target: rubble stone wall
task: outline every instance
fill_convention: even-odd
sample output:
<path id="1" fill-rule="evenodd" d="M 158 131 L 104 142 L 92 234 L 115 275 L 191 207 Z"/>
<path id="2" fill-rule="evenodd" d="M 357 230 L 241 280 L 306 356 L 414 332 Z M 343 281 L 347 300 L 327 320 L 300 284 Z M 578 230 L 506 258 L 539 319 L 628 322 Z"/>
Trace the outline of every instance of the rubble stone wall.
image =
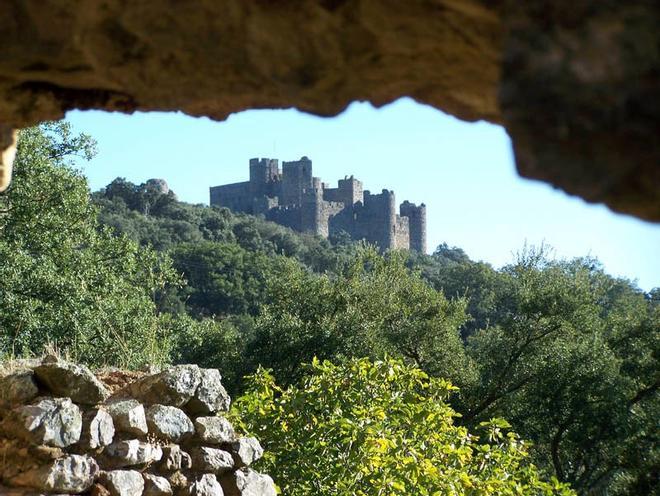
<path id="1" fill-rule="evenodd" d="M 0 496 L 27 496 L 84 494 L 102 496 L 275 496 L 276 490 L 271 478 L 250 468 L 251 464 L 262 456 L 263 451 L 257 439 L 239 436 L 224 415 L 229 409 L 230 399 L 222 384 L 219 371 L 191 365 L 174 366 L 151 374 L 124 374 L 123 380 L 101 381 L 86 367 L 48 356 L 44 359 L 18 361 L 2 367 L 0 374 Z"/>

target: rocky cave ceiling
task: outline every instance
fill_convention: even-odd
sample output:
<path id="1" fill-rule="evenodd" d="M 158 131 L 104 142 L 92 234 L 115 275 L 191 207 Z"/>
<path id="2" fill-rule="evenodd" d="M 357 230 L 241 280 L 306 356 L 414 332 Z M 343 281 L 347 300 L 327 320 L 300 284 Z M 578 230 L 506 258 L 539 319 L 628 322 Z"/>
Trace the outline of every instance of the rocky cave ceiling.
<path id="1" fill-rule="evenodd" d="M 355 100 L 369 101 L 378 107 L 406 95 L 467 121 L 484 120 L 504 125 L 512 138 L 518 171 L 522 176 L 542 180 L 591 202 L 603 202 L 613 210 L 660 222 L 660 2 L 639 0 L 491 0 L 191 0 L 187 1 L 143 0 L 0 0 L 0 150 L 0 186 L 6 180 L 13 153 L 14 129 L 63 116 L 68 109 L 100 109 L 110 111 L 174 111 L 220 119 L 243 109 L 294 107 L 317 115 L 334 116 Z"/>

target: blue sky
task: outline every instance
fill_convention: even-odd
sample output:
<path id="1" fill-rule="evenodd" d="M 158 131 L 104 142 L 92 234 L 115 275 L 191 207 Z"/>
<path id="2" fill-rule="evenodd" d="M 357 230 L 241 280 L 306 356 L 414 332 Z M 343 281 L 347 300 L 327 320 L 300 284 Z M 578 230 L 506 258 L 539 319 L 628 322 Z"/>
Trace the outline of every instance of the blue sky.
<path id="1" fill-rule="evenodd" d="M 268 157 L 291 161 L 306 155 L 313 161 L 314 175 L 335 186 L 337 179 L 353 173 L 373 193 L 385 188 L 394 190 L 399 203 L 406 199 L 427 205 L 429 251 L 442 242 L 463 248 L 471 258 L 486 261 L 498 267 L 511 261 L 524 244 L 550 244 L 557 257 L 594 256 L 600 259 L 609 273 L 637 280 L 640 287 L 647 290 L 660 285 L 660 226 L 615 213 L 600 205 L 591 205 L 540 182 L 522 179 L 516 175 L 509 138 L 503 128 L 485 123 L 465 123 L 406 98 L 377 110 L 368 103 L 354 103 L 337 118 L 320 118 L 292 110 L 251 110 L 232 115 L 223 123 L 176 113 L 137 113 L 132 115 L 98 112 L 70 112 L 67 117 L 77 131 L 90 133 L 99 143 L 99 155 L 83 168 L 94 191 L 120 176 L 139 184 L 149 178 L 164 178 L 182 201 L 208 204 L 208 186 L 247 180 L 249 157 Z"/>

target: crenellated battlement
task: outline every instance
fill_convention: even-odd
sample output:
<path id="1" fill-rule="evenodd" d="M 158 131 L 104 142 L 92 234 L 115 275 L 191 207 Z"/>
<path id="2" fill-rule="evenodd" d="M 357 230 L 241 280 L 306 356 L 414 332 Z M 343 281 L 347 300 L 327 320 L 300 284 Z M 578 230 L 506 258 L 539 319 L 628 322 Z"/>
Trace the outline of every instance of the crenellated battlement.
<path id="1" fill-rule="evenodd" d="M 363 183 L 351 175 L 338 180 L 337 188 L 331 188 L 319 178 L 313 176 L 312 161 L 304 155 L 297 161 L 283 161 L 281 169 L 277 158 L 253 158 L 249 160 L 249 181 L 210 188 L 210 204 L 229 208 L 234 211 L 257 215 L 263 215 L 269 220 L 303 232 L 310 232 L 326 237 L 333 232 L 345 231 L 355 239 L 364 239 L 379 246 L 382 250 L 395 249 L 410 249 L 426 252 L 426 204 L 418 206 L 406 200 L 401 204 L 397 214 L 394 190 L 384 189 L 377 195 L 363 189 Z"/>

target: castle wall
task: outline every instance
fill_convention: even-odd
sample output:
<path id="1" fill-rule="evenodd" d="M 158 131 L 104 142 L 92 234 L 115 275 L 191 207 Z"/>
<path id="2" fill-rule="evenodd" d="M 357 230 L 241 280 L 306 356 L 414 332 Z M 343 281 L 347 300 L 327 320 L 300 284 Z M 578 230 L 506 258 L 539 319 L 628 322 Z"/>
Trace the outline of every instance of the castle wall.
<path id="1" fill-rule="evenodd" d="M 266 216 L 266 219 L 279 224 L 301 232 L 303 231 L 302 216 L 302 206 L 278 206 L 278 207 L 271 209 Z"/>
<path id="2" fill-rule="evenodd" d="M 229 208 L 231 210 L 237 212 L 252 213 L 252 196 L 250 190 L 250 182 L 243 182 L 211 187 L 210 190 L 210 204 Z"/>
<path id="3" fill-rule="evenodd" d="M 410 249 L 410 242 L 409 217 L 400 217 L 398 214 L 395 219 L 394 246 L 394 248 L 399 249 Z"/>
<path id="4" fill-rule="evenodd" d="M 260 196 L 252 199 L 253 203 L 252 211 L 254 215 L 262 215 L 267 216 L 269 211 L 279 206 L 279 202 L 277 197 Z"/>

